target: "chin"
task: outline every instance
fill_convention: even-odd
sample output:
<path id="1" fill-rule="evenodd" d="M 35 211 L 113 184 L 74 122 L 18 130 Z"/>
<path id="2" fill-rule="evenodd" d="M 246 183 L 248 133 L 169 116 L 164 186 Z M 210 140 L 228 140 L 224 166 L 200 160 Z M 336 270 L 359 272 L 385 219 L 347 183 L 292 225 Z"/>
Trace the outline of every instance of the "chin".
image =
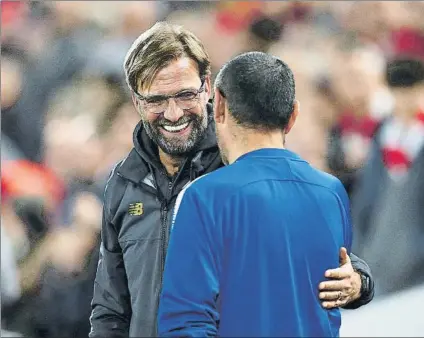
<path id="1" fill-rule="evenodd" d="M 163 152 L 171 156 L 178 157 L 183 157 L 190 153 L 196 146 L 198 144 L 189 138 L 185 137 L 175 137 L 171 138 L 162 138 L 157 142 L 158 146 L 162 149 Z"/>

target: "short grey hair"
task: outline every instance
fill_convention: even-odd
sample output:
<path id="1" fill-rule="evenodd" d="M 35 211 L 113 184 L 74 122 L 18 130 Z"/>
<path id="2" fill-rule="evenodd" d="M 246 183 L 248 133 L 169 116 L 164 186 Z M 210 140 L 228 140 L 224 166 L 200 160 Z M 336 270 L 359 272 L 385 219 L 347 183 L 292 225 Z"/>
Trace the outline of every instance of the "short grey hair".
<path id="1" fill-rule="evenodd" d="M 287 125 L 293 112 L 295 99 L 295 83 L 293 74 L 288 65 L 278 58 L 262 52 L 249 52 L 240 55 L 234 58 L 224 65 L 219 72 L 215 80 L 214 86 L 227 100 L 229 110 L 231 115 L 238 124 L 246 128 L 268 130 L 284 129 Z"/>

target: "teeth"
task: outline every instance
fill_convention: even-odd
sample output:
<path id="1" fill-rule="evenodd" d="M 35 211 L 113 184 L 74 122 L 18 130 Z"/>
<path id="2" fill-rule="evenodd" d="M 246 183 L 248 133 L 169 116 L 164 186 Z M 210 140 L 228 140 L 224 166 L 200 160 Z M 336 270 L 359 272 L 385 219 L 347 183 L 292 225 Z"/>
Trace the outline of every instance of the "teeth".
<path id="1" fill-rule="evenodd" d="M 186 128 L 189 124 L 189 122 L 183 124 L 182 125 L 176 126 L 163 126 L 164 129 L 169 132 L 177 132 L 182 130 Z"/>

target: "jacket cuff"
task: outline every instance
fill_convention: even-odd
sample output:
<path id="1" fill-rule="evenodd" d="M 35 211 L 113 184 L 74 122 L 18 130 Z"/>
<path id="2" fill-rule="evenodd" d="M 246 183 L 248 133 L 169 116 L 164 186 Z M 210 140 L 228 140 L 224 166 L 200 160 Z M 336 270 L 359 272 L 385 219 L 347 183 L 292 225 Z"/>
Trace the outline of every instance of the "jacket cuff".
<path id="1" fill-rule="evenodd" d="M 362 260 L 358 257 L 354 255 L 351 255 L 351 258 L 353 269 L 361 275 L 367 277 L 368 281 L 367 285 L 361 285 L 362 291 L 360 297 L 356 300 L 347 304 L 342 308 L 347 309 L 356 309 L 360 307 L 369 303 L 374 297 L 374 281 L 369 267 L 366 262 Z M 361 282 L 362 284 L 362 277 Z"/>

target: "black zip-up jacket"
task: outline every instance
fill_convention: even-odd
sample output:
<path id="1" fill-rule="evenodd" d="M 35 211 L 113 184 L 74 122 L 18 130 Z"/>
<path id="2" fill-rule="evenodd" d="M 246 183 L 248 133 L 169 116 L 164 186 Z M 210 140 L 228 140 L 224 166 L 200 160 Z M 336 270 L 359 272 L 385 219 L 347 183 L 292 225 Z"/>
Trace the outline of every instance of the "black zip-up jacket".
<path id="1" fill-rule="evenodd" d="M 187 183 L 200 176 L 215 170 L 223 165 L 218 150 L 213 122 L 211 122 L 205 137 L 195 153 L 186 160 L 174 178 L 169 178 L 159 160 L 157 148 L 149 138 L 139 123 L 134 132 L 134 148 L 125 160 L 117 164 L 111 174 L 106 187 L 103 212 L 102 239 L 98 269 L 95 282 L 92 308 L 90 337 L 153 337 L 157 335 L 156 319 L 165 258 L 169 236 L 172 210 L 177 196 Z M 355 308 L 367 303 L 373 298 L 373 284 L 371 279 L 370 286 L 359 299 L 348 306 Z M 351 257 L 354 268 L 371 277 L 369 269 L 365 262 L 353 255 Z M 211 114 L 211 105 L 207 107 Z"/>

